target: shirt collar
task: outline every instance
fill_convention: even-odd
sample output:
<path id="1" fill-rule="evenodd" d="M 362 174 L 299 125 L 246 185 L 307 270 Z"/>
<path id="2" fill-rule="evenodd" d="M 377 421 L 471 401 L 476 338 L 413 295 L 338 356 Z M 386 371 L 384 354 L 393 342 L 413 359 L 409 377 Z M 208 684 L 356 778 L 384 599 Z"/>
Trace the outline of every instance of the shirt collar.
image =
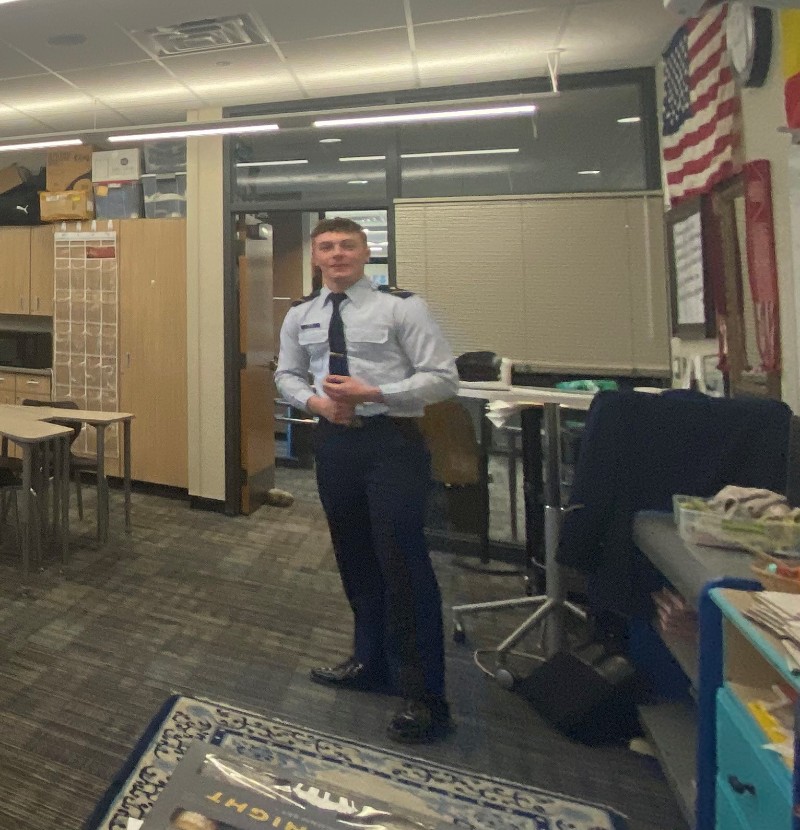
<path id="1" fill-rule="evenodd" d="M 350 301 L 357 307 L 361 305 L 365 299 L 373 290 L 373 286 L 368 277 L 364 276 L 344 292 Z M 322 300 L 323 306 L 328 302 L 328 296 L 332 293 L 327 286 L 323 286 L 320 293 L 320 296 Z"/>

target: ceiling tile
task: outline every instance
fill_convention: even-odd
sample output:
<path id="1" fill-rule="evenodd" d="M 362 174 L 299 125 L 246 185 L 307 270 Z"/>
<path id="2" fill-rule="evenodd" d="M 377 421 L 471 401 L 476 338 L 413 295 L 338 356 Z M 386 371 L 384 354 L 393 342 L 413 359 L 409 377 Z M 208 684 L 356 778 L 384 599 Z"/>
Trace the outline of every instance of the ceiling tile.
<path id="1" fill-rule="evenodd" d="M 12 48 L 1 40 L 2 48 L 0 48 L 0 79 L 35 75 L 44 73 L 43 68 L 38 64 L 30 60 Z"/>
<path id="2" fill-rule="evenodd" d="M 414 25 L 428 22 L 453 20 L 546 8 L 563 10 L 572 4 L 569 0 L 410 0 L 412 18 Z"/>
<path id="3" fill-rule="evenodd" d="M 298 3 L 291 0 L 250 0 L 248 6 L 259 14 L 273 38 L 279 42 L 406 26 L 402 0 L 376 2 L 372 0 L 339 0 L 335 2 L 324 2 L 304 3 L 300 14 Z"/>
<path id="4" fill-rule="evenodd" d="M 132 125 L 162 124 L 182 123 L 186 121 L 187 108 L 168 106 L 120 106 L 115 108 L 118 113 L 128 119 Z"/>
<path id="5" fill-rule="evenodd" d="M 20 4 L 14 3 L 0 6 L 0 31 L 3 40 L 50 69 L 57 71 L 139 60 L 146 56 L 116 24 L 106 8 L 97 9 L 97 4 L 86 0 L 68 3 Z M 52 46 L 47 39 L 57 35 L 83 35 L 86 39 L 83 44 L 72 46 Z"/>
<path id="6" fill-rule="evenodd" d="M 415 27 L 417 59 L 421 81 L 425 85 L 461 83 L 465 80 L 488 80 L 539 75 L 545 71 L 547 64 L 546 53 L 555 47 L 555 37 L 561 17 L 559 10 L 541 10 L 521 15 L 513 15 L 477 20 L 432 24 Z"/>
<path id="7" fill-rule="evenodd" d="M 559 46 L 564 50 L 561 57 L 562 68 L 575 71 L 588 70 L 599 65 L 608 68 L 655 65 L 678 25 L 673 15 L 665 10 L 660 2 L 649 2 L 643 3 L 639 0 L 613 0 L 609 2 L 581 5 L 575 8 L 570 16 L 569 24 Z"/>
<path id="8" fill-rule="evenodd" d="M 409 45 L 405 30 L 382 31 L 330 38 L 323 41 L 300 41 L 283 45 L 282 49 L 291 67 L 310 96 L 344 94 L 358 90 L 364 91 L 413 87 L 415 82 Z M 376 60 L 364 59 L 369 55 L 381 56 Z"/>
<path id="9" fill-rule="evenodd" d="M 230 105 L 263 101 L 285 100 L 301 97 L 301 92 L 289 70 L 280 60 L 272 46 L 257 46 L 226 50 L 222 53 L 206 53 L 164 58 L 163 63 L 177 78 L 195 93 L 211 104 Z M 220 62 L 228 62 L 228 66 L 220 66 Z"/>
<path id="10" fill-rule="evenodd" d="M 24 78 L 10 79 L 0 84 L 0 102 L 20 110 L 30 117 L 46 120 L 49 115 L 56 116 L 61 113 L 88 109 L 93 106 L 92 98 L 80 91 L 75 89 L 63 80 L 53 75 L 41 75 Z"/>
<path id="11" fill-rule="evenodd" d="M 81 70 L 64 73 L 64 77 L 93 98 L 113 107 L 124 106 L 141 106 L 150 103 L 154 106 L 167 105 L 186 107 L 199 106 L 203 103 L 155 61 L 146 61 L 138 63 L 110 66 L 99 72 L 91 70 Z"/>

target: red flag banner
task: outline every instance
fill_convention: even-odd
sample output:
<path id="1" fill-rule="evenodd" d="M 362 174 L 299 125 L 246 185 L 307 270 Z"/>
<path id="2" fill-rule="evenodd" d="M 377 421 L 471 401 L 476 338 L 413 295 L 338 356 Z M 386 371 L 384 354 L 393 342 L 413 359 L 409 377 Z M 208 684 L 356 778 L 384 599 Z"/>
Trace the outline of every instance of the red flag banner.
<path id="1" fill-rule="evenodd" d="M 781 365 L 778 285 L 774 232 L 770 162 L 766 160 L 749 161 L 744 168 L 745 196 L 746 244 L 749 280 L 755 314 L 756 336 L 762 372 L 780 371 Z"/>
<path id="2" fill-rule="evenodd" d="M 663 159 L 670 201 L 674 204 L 687 198 L 708 192 L 715 184 L 739 172 L 741 168 L 741 127 L 739 94 L 733 78 L 726 46 L 725 29 L 727 4 L 713 7 L 700 17 L 690 19 L 677 31 L 664 55 Z"/>

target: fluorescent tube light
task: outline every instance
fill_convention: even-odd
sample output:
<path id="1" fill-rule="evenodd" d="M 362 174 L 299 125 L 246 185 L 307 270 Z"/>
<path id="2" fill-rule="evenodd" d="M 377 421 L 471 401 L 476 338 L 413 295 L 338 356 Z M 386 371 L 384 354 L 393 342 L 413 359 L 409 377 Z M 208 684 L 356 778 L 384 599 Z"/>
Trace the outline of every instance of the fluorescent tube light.
<path id="1" fill-rule="evenodd" d="M 578 175 L 600 175 L 601 171 L 599 170 L 581 170 L 583 171 L 578 171 Z"/>
<path id="2" fill-rule="evenodd" d="M 497 149 L 486 149 L 472 150 L 431 152 L 415 153 L 405 153 L 401 154 L 401 158 L 417 158 L 440 157 L 459 156 L 482 155 L 512 154 L 521 152 L 519 148 L 501 148 Z"/>
<path id="3" fill-rule="evenodd" d="M 339 162 L 357 162 L 370 161 L 385 160 L 387 156 L 383 155 L 375 155 L 373 156 L 361 156 L 339 157 Z"/>
<path id="4" fill-rule="evenodd" d="M 249 162 L 237 163 L 236 166 L 244 168 L 249 167 L 278 166 L 296 165 L 309 164 L 309 159 L 293 159 L 291 160 L 283 160 L 267 161 Z"/>
<path id="5" fill-rule="evenodd" d="M 112 135 L 108 137 L 108 141 L 116 143 L 134 141 L 161 140 L 177 139 L 190 137 L 220 135 L 254 133 L 276 131 L 280 128 L 277 124 L 261 124 L 257 125 L 234 125 L 222 127 L 191 127 L 166 130 L 158 132 L 134 134 Z"/>
<path id="6" fill-rule="evenodd" d="M 631 116 L 629 117 L 625 117 L 617 119 L 617 123 L 622 124 L 632 124 L 641 122 L 641 116 Z"/>
<path id="7" fill-rule="evenodd" d="M 349 185 L 365 185 L 369 183 L 368 180 L 351 180 L 346 183 Z"/>
<path id="8" fill-rule="evenodd" d="M 423 112 L 414 112 L 391 115 L 366 116 L 338 119 L 329 119 L 314 121 L 313 126 L 319 128 L 325 128 L 347 126 L 363 126 L 387 124 L 422 122 L 444 120 L 487 118 L 521 114 L 532 114 L 537 108 L 534 104 L 520 105 L 477 109 Z"/>
<path id="9" fill-rule="evenodd" d="M 0 145 L 0 152 L 25 150 L 30 149 L 43 149 L 59 147 L 83 145 L 81 139 L 62 139 L 60 140 L 46 140 L 12 144 L 4 145 Z"/>
<path id="10" fill-rule="evenodd" d="M 325 138 L 319 140 L 319 143 L 341 143 L 342 139 L 338 138 Z"/>

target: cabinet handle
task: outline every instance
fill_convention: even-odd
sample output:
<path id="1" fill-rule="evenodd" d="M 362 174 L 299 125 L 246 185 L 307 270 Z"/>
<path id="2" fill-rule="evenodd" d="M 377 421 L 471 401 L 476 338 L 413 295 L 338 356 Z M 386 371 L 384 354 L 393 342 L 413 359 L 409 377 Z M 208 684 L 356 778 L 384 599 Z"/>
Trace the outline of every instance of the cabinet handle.
<path id="1" fill-rule="evenodd" d="M 126 365 L 129 369 L 131 365 L 131 356 L 130 352 L 126 352 Z"/>
<path id="2" fill-rule="evenodd" d="M 36 297 L 36 310 L 38 311 L 40 308 L 40 298 L 38 297 Z"/>
<path id="3" fill-rule="evenodd" d="M 21 295 L 20 298 L 20 303 L 19 303 L 21 312 L 23 309 L 24 311 L 24 299 Z"/>
<path id="4" fill-rule="evenodd" d="M 746 793 L 755 796 L 756 794 L 756 789 L 754 785 L 742 782 L 734 775 L 730 775 L 728 778 L 728 782 L 735 793 L 741 795 Z"/>
<path id="5" fill-rule="evenodd" d="M 26 381 L 27 385 L 32 385 L 36 386 L 40 385 L 40 381 L 32 380 L 28 380 Z"/>

